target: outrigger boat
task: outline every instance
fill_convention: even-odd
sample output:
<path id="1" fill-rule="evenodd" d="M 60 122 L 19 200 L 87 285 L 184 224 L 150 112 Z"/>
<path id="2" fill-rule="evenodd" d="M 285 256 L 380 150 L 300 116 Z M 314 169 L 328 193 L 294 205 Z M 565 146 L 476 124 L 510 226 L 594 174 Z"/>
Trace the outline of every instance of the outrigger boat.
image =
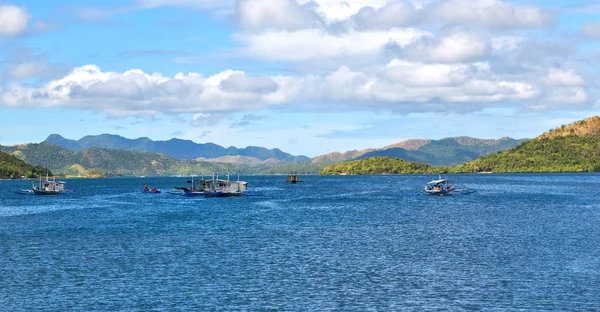
<path id="1" fill-rule="evenodd" d="M 427 183 L 424 190 L 427 194 L 441 196 L 447 195 L 451 195 L 454 191 L 454 188 L 450 184 L 451 181 L 447 179 L 442 179 L 440 174 L 438 180 L 434 180 Z"/>
<path id="2" fill-rule="evenodd" d="M 17 193 L 25 195 L 58 195 L 66 192 L 65 187 L 66 182 L 60 181 L 56 181 L 54 176 L 51 181 L 48 175 L 44 181 L 41 176 L 39 181 L 32 181 L 32 189 L 21 190 Z"/>
<path id="3" fill-rule="evenodd" d="M 186 186 L 180 188 L 184 195 L 190 197 L 204 196 L 209 197 L 221 197 L 242 196 L 247 190 L 247 182 L 239 181 L 239 173 L 238 176 L 238 181 L 233 182 L 229 181 L 229 174 L 227 174 L 227 180 L 218 179 L 218 175 L 213 174 L 212 179 L 207 179 L 193 180 L 195 179 L 188 180 Z"/>

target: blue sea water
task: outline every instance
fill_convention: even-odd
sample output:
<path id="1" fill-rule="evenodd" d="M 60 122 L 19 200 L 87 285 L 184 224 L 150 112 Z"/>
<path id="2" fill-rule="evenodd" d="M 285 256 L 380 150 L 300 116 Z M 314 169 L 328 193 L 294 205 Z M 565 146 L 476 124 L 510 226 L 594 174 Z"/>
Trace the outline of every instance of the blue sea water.
<path id="1" fill-rule="evenodd" d="M 288 184 L 282 176 L 242 176 L 249 184 L 249 196 L 228 198 L 189 198 L 168 194 L 141 194 L 143 183 L 165 189 L 185 183 L 185 178 L 66 179 L 67 187 L 76 192 L 57 196 L 22 196 L 14 192 L 31 186 L 29 181 L 0 181 L 0 311 L 70 311 L 177 311 L 181 310 L 226 311 L 600 311 L 600 174 L 488 174 L 450 176 L 457 188 L 468 188 L 477 192 L 443 197 L 422 195 L 422 185 L 438 176 L 426 175 L 346 176 L 300 176 L 306 183 Z"/>

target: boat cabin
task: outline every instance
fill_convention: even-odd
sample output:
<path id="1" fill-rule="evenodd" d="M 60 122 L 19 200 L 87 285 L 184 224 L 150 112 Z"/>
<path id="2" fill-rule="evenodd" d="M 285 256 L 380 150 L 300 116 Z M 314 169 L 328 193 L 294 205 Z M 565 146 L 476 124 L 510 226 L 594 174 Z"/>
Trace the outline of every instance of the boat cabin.
<path id="1" fill-rule="evenodd" d="M 446 179 L 442 179 L 440 175 L 439 180 L 434 180 L 427 183 L 424 190 L 427 194 L 434 195 L 451 195 L 454 190 L 453 186 L 450 185 L 450 180 Z"/>

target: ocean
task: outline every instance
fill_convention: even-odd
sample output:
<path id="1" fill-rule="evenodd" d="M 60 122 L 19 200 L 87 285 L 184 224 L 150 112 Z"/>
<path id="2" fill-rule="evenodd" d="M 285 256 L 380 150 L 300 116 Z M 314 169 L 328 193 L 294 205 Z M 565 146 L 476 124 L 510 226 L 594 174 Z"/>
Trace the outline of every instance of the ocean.
<path id="1" fill-rule="evenodd" d="M 471 190 L 442 197 L 423 195 L 423 186 L 438 175 L 325 176 L 299 176 L 305 183 L 285 184 L 286 176 L 240 176 L 248 185 L 248 196 L 225 198 L 189 198 L 166 193 L 172 186 L 183 186 L 187 178 L 163 177 L 87 179 L 66 179 L 66 188 L 75 192 L 54 196 L 24 196 L 14 192 L 31 186 L 31 181 L 0 181 L 0 311 L 178 311 L 185 310 L 214 311 L 600 311 L 600 175 L 594 173 L 566 174 L 471 174 L 443 176 L 451 179 L 455 188 Z M 163 190 L 161 194 L 142 194 L 143 183 Z"/>

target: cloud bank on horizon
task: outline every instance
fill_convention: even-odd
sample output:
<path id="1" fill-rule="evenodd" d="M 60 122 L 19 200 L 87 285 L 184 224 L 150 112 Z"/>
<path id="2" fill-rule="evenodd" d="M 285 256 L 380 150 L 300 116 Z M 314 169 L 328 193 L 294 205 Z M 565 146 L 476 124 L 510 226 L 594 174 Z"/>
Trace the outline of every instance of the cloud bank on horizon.
<path id="1" fill-rule="evenodd" d="M 178 132 L 208 133 L 200 127 L 216 125 L 228 119 L 235 119 L 227 129 L 240 133 L 250 123 L 270 122 L 268 117 L 250 118 L 246 116 L 264 116 L 264 111 L 280 114 L 330 113 L 383 114 L 392 118 L 422 114 L 485 116 L 497 111 L 504 123 L 506 115 L 560 117 L 577 112 L 588 114 L 597 107 L 597 59 L 600 36 L 600 11 L 597 4 L 576 1 L 569 7 L 543 6 L 532 1 L 468 0 L 357 0 L 353 1 L 333 0 L 136 0 L 99 5 L 73 6 L 67 2 L 54 6 L 28 1 L 0 4 L 0 55 L 5 59 L 0 64 L 0 109 L 7 113 L 12 108 L 29 109 L 56 108 L 105 114 L 112 119 L 162 115 L 172 116 L 189 127 Z M 115 51 L 114 56 L 99 52 L 84 57 L 88 40 L 93 45 Z M 82 53 L 64 52 L 47 41 L 62 35 L 65 49 L 82 49 Z M 345 127 L 329 128 L 324 132 L 360 131 L 348 121 Z M 156 33 L 157 42 L 153 44 L 151 35 L 143 34 L 136 40 L 140 27 Z M 204 36 L 193 37 L 194 27 L 202 27 Z M 296 126 L 306 132 L 310 120 Z M 177 20 L 181 11 L 188 13 L 187 19 Z M 327 137 L 326 133 L 311 132 L 314 137 Z M 91 31 L 75 31 L 78 25 Z M 217 38 L 210 38 L 211 28 Z M 201 21 L 193 25 L 194 16 Z"/>

